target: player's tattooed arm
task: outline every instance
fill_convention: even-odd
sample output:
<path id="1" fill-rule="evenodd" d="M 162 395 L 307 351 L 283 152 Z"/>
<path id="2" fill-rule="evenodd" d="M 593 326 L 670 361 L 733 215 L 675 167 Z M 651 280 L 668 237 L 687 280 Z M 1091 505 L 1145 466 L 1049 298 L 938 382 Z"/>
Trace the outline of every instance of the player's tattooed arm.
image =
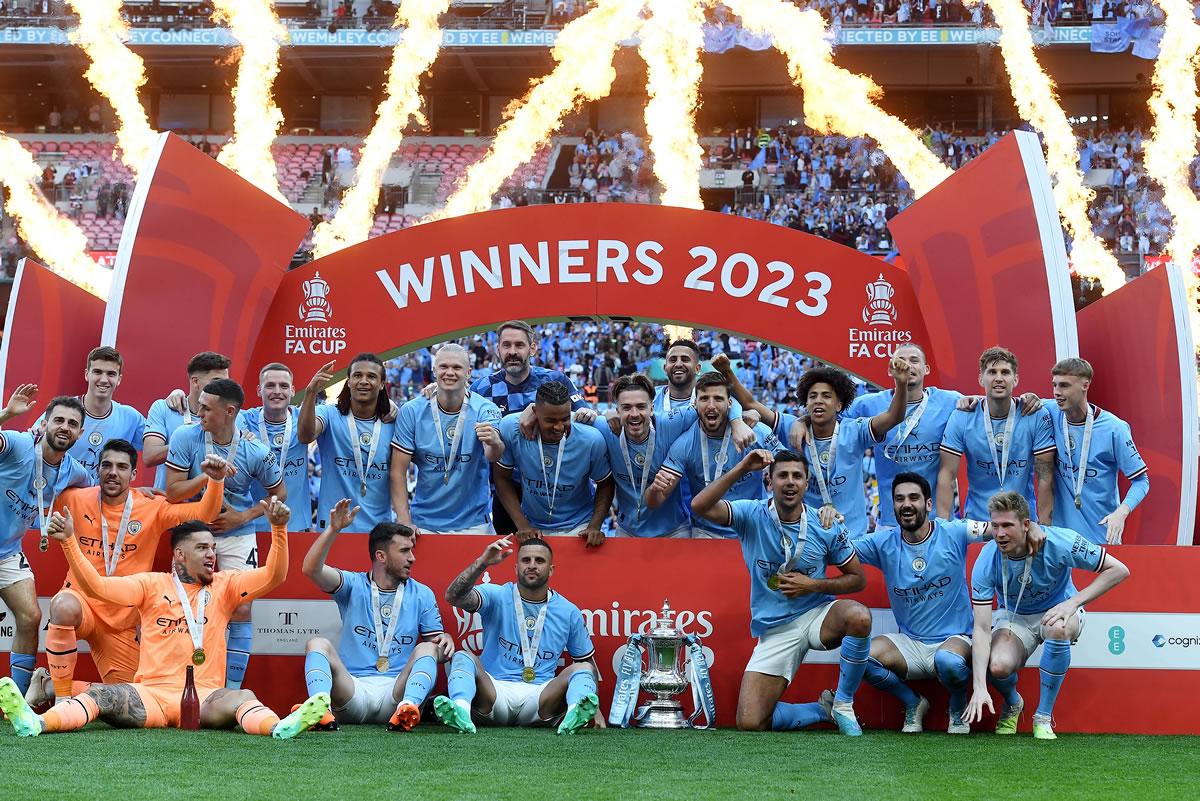
<path id="1" fill-rule="evenodd" d="M 1054 474 L 1056 451 L 1051 450 L 1043 453 L 1036 454 L 1034 468 L 1036 485 L 1035 490 L 1039 523 L 1046 525 L 1051 525 L 1054 502 Z"/>
<path id="2" fill-rule="evenodd" d="M 504 537 L 490 544 L 483 553 L 453 580 L 446 590 L 444 597 L 448 603 L 471 614 L 479 609 L 481 602 L 480 594 L 473 588 L 488 567 L 496 565 L 512 554 L 511 537 Z"/>
<path id="3" fill-rule="evenodd" d="M 102 684 L 93 684 L 86 692 L 96 703 L 100 712 L 100 719 L 112 726 L 130 728 L 140 728 L 145 726 L 147 717 L 145 708 L 140 696 L 132 686 L 127 684 L 108 685 Z"/>

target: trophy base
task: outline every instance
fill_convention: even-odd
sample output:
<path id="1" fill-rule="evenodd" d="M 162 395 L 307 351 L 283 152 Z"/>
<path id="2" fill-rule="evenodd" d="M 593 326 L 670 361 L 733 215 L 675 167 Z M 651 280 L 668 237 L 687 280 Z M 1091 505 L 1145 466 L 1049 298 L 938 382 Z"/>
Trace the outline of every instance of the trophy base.
<path id="1" fill-rule="evenodd" d="M 685 729 L 690 727 L 680 703 L 672 700 L 654 700 L 644 708 L 644 713 L 637 716 L 635 725 L 641 728 L 660 729 Z"/>

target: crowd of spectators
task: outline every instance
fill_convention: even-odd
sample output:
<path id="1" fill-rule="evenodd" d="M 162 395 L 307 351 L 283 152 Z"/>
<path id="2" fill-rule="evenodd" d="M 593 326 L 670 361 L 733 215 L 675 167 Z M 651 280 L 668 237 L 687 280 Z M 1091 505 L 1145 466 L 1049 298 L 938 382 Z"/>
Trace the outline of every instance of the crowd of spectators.
<path id="1" fill-rule="evenodd" d="M 806 129 L 793 127 L 772 132 L 770 144 L 765 149 L 758 147 L 755 129 L 738 129 L 727 135 L 725 143 L 709 150 L 709 165 L 742 170 L 742 188 L 722 212 L 790 227 L 869 252 L 888 252 L 892 245 L 885 223 L 913 201 L 913 193 L 904 179 L 872 140 L 816 135 Z M 1147 255 L 1161 252 L 1170 236 L 1171 217 L 1162 200 L 1162 192 L 1147 176 L 1142 154 L 1146 135 L 1140 126 L 1112 128 L 1093 125 L 1079 128 L 1080 168 L 1096 196 L 1088 211 L 1095 231 L 1117 254 Z M 957 170 L 1000 140 L 1007 131 L 965 132 L 931 124 L 922 131 L 923 143 L 950 167 Z M 1200 193 L 1200 157 L 1191 166 L 1191 185 Z"/>
<path id="2" fill-rule="evenodd" d="M 536 327 L 539 343 L 539 363 L 567 374 L 589 399 L 602 405 L 607 404 L 609 387 L 618 376 L 644 371 L 662 380 L 661 363 L 670 336 L 661 325 L 644 323 L 587 321 L 545 324 Z M 768 406 L 790 412 L 798 411 L 801 402 L 795 393 L 795 377 L 814 364 L 812 360 L 770 344 L 706 329 L 695 329 L 691 334 L 697 343 L 706 362 L 720 353 L 728 354 L 738 370 L 740 379 Z M 433 380 L 431 350 L 422 348 L 387 363 L 387 376 L 393 399 L 399 404 L 411 398 Z M 496 357 L 496 332 L 487 331 L 456 340 L 471 354 L 473 381 L 502 368 Z"/>

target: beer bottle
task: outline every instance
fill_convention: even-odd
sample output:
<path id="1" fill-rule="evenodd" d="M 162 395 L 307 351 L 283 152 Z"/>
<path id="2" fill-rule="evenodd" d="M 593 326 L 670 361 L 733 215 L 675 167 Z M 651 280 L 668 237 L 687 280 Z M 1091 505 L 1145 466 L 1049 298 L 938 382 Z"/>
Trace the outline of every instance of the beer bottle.
<path id="1" fill-rule="evenodd" d="M 194 669 L 193 665 L 187 665 L 185 683 L 180 704 L 180 728 L 187 730 L 198 730 L 200 726 L 200 705 L 194 681 Z"/>

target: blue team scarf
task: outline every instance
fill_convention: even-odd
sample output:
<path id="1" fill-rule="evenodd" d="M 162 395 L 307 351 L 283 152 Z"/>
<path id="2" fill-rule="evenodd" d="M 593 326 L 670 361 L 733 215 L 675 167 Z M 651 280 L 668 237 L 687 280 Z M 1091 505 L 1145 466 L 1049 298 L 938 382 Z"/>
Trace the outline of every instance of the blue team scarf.
<path id="1" fill-rule="evenodd" d="M 643 653 L 642 643 L 643 637 L 639 634 L 633 634 L 622 657 L 618 670 L 617 684 L 608 720 L 610 726 L 624 728 L 628 727 L 639 696 Z"/>
<path id="2" fill-rule="evenodd" d="M 695 709 L 687 722 L 695 729 L 715 729 L 715 699 L 706 658 L 698 637 L 690 634 L 685 637 L 689 655 L 689 676 Z M 703 713 L 705 721 L 704 725 L 697 725 L 696 720 Z"/>

